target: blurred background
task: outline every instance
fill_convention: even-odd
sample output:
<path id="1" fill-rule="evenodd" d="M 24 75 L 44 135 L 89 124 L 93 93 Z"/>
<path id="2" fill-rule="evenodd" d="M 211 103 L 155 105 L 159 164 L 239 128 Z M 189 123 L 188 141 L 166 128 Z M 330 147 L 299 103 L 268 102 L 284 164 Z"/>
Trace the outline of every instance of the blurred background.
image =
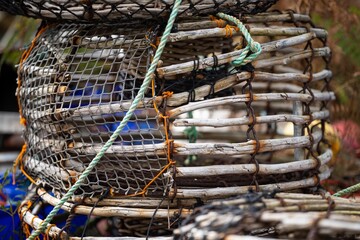
<path id="1" fill-rule="evenodd" d="M 360 182 L 360 74 L 360 0 L 347 1 L 337 0 L 320 0 L 316 1 L 306 0 L 279 0 L 275 8 L 283 10 L 289 9 L 310 15 L 315 25 L 325 28 L 328 32 L 328 44 L 332 50 L 332 59 L 330 68 L 333 72 L 333 77 L 331 83 L 331 88 L 335 93 L 337 98 L 335 102 L 332 102 L 331 111 L 330 127 L 328 128 L 329 134 L 334 134 L 340 143 L 339 150 L 331 179 L 323 182 L 323 186 L 331 193 Z"/>
<path id="2" fill-rule="evenodd" d="M 333 52 L 331 66 L 333 73 L 331 88 L 336 93 L 337 99 L 331 106 L 331 126 L 328 131 L 340 141 L 339 151 L 331 180 L 323 181 L 323 186 L 332 193 L 351 185 L 360 182 L 360 60 L 360 0 L 345 1 L 341 0 L 279 0 L 274 9 L 284 10 L 291 9 L 297 12 L 311 15 L 313 22 L 317 25 L 325 28 L 329 33 L 328 43 Z M 6 206 L 7 198 L 3 193 L 10 182 L 7 170 L 11 167 L 21 149 L 23 142 L 21 135 L 22 129 L 19 120 L 17 101 L 15 94 L 17 85 L 16 79 L 17 75 L 16 68 L 23 49 L 30 43 L 41 21 L 18 16 L 11 16 L 0 11 L 0 142 L 0 207 Z"/>

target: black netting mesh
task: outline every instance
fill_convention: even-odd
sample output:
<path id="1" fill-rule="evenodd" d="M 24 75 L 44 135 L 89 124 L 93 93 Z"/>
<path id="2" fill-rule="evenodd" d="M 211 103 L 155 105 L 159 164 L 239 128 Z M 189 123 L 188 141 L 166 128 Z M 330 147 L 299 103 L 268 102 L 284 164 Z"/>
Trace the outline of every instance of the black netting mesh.
<path id="1" fill-rule="evenodd" d="M 12 1 L 4 0 L 0 0 L 0 10 L 8 12 L 12 14 L 23 15 L 36 18 L 55 20 L 80 21 L 102 21 L 107 22 L 122 19 L 142 19 L 146 18 L 157 19 L 165 17 L 170 13 L 174 0 L 20 0 Z M 222 11 L 235 14 L 242 13 L 249 13 L 253 14 L 263 12 L 278 0 L 187 0 L 182 2 L 179 11 L 179 16 L 191 16 L 213 14 Z"/>

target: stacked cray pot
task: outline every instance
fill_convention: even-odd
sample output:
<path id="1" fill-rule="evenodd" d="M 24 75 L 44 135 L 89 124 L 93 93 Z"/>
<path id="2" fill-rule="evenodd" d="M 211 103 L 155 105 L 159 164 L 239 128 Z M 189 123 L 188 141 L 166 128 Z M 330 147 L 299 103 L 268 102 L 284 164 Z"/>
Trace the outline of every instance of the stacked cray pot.
<path id="1" fill-rule="evenodd" d="M 178 14 L 152 80 L 134 113 L 115 141 L 71 198 L 61 207 L 68 215 L 68 221 L 62 229 L 55 225 L 49 227 L 46 234 L 53 237 L 78 239 L 68 228 L 74 214 L 96 216 L 97 224 L 103 222 L 106 228 L 97 234 L 123 237 L 172 236 L 172 230 L 197 207 L 215 199 L 226 199 L 249 191 L 266 192 L 298 191 L 318 186 L 320 181 L 329 177 L 333 155 L 330 142 L 325 135 L 326 122 L 329 117 L 328 103 L 336 97 L 328 87 L 332 74 L 329 69 L 330 51 L 326 44 L 327 32 L 313 24 L 309 16 L 290 11 L 284 12 L 268 10 L 277 0 L 185 0 L 180 4 Z M 12 2 L 1 1 L 0 10 L 44 20 L 35 37 L 22 56 L 18 69 L 18 95 L 21 118 L 26 127 L 24 134 L 26 144 L 19 164 L 22 171 L 36 187 L 31 190 L 26 200 L 34 204 L 21 204 L 20 213 L 26 226 L 36 229 L 42 221 L 36 215 L 37 198 L 54 206 L 75 183 L 123 120 L 140 89 L 158 46 L 174 3 L 170 0 L 25 0 Z M 246 50 L 249 43 L 235 22 L 224 19 L 224 15 L 235 17 L 242 22 L 253 39 L 261 44 L 261 54 L 251 61 L 239 62 L 240 55 L 245 54 L 248 58 L 252 53 Z M 178 231 L 178 236 L 187 236 Z"/>

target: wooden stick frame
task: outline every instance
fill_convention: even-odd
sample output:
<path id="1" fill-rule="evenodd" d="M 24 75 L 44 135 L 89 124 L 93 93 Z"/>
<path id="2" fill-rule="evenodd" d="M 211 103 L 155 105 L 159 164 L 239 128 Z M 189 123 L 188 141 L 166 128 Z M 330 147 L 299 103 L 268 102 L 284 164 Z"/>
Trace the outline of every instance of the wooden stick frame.
<path id="1" fill-rule="evenodd" d="M 205 203 L 215 206 L 235 206 L 246 211 L 251 206 L 258 206 L 257 216 L 253 229 L 262 225 L 275 227 L 275 231 L 282 236 L 295 233 L 299 231 L 308 231 L 314 226 L 315 220 L 318 229 L 318 233 L 327 236 L 334 234 L 356 234 L 360 233 L 360 202 L 354 199 L 347 199 L 335 197 L 331 197 L 328 193 L 324 195 L 319 195 L 296 193 L 277 193 L 274 197 L 268 198 L 263 198 L 258 202 L 254 203 L 250 203 L 248 199 L 238 197 L 220 201 L 214 201 Z M 214 218 L 222 218 L 224 222 L 231 220 L 232 222 L 237 221 L 234 215 L 230 220 L 222 213 L 218 213 L 214 210 L 196 218 L 197 223 L 192 223 L 178 227 L 174 232 L 175 236 L 186 233 L 191 229 L 206 233 L 209 225 L 205 222 Z M 19 210 L 20 216 L 25 223 L 36 229 L 38 224 L 42 220 L 32 214 L 24 201 Z M 37 193 L 46 203 L 55 204 L 58 200 L 50 195 L 43 188 L 38 188 Z M 49 236 L 56 237 L 60 235 L 60 229 L 55 226 L 50 226 Z M 226 236 L 232 239 L 246 239 L 247 236 L 232 233 L 232 235 Z M 79 205 L 73 210 L 77 213 L 82 213 L 87 207 L 83 205 Z M 66 232 L 62 232 L 61 239 L 81 239 L 77 237 L 68 237 Z M 106 237 L 86 237 L 86 239 L 103 240 L 111 239 Z M 107 208 L 106 205 L 102 207 L 96 207 L 93 211 L 99 214 L 102 208 Z M 216 234 L 228 235 L 228 229 L 223 229 L 222 233 L 218 233 L 213 229 Z M 181 215 L 183 219 L 193 212 L 192 211 L 184 212 Z M 64 203 L 67 205 L 62 209 L 69 211 L 71 207 L 71 203 Z M 138 211 L 142 212 L 144 209 L 133 208 L 129 211 Z M 162 240 L 169 238 L 165 236 L 153 239 Z M 129 239 L 128 237 L 114 238 L 121 240 Z M 34 195 L 34 188 L 27 198 Z M 249 218 L 254 217 L 253 213 L 246 217 Z M 201 229 L 197 224 L 202 221 Z M 164 210 L 170 213 L 171 209 Z M 331 212 L 328 211 L 331 206 Z M 118 207 L 119 210 L 124 208 Z M 230 215 L 234 213 L 229 212 Z"/>
<path id="2" fill-rule="evenodd" d="M 323 133 L 315 128 L 313 132 L 303 130 L 316 120 L 324 122 L 330 115 L 323 103 L 336 99 L 333 92 L 320 90 L 321 84 L 331 78 L 332 72 L 323 66 L 316 72 L 303 71 L 302 63 L 310 59 L 322 61 L 330 57 L 330 48 L 314 44 L 312 49 L 304 47 L 310 42 L 316 42 L 327 37 L 327 31 L 316 27 L 306 28 L 310 23 L 309 17 L 297 14 L 266 13 L 258 16 L 244 16 L 242 20 L 247 24 L 250 33 L 261 40 L 262 54 L 251 63 L 255 69 L 253 73 L 233 67 L 232 63 L 244 50 L 226 45 L 233 41 L 242 41 L 242 35 L 224 21 L 210 21 L 204 18 L 180 19 L 176 30 L 169 36 L 169 44 L 165 50 L 166 56 L 158 66 L 154 86 L 160 82 L 170 85 L 174 82 L 186 80 L 196 69 L 200 75 L 207 72 L 212 73 L 223 67 L 229 70 L 229 74 L 221 75 L 212 83 L 202 83 L 193 89 L 177 91 L 171 95 L 152 95 L 149 91 L 138 107 L 138 111 L 131 121 L 137 121 L 150 119 L 158 124 L 151 131 L 123 133 L 121 141 L 139 138 L 146 141 L 148 136 L 158 139 L 154 142 L 138 145 L 115 144 L 105 152 L 105 157 L 109 162 L 115 159 L 122 163 L 122 169 L 107 169 L 117 176 L 122 170 L 124 176 L 150 178 L 156 176 L 168 159 L 169 154 L 180 163 L 189 155 L 208 157 L 249 159 L 257 154 L 270 154 L 282 151 L 289 151 L 295 156 L 287 158 L 285 163 L 276 163 L 226 164 L 222 165 L 205 163 L 198 166 L 178 166 L 168 169 L 161 174 L 161 181 L 176 182 L 172 176 L 189 183 L 190 179 L 223 176 L 247 177 L 258 175 L 265 178 L 274 175 L 308 173 L 304 179 L 283 180 L 276 184 L 270 180 L 259 185 L 259 190 L 276 190 L 285 191 L 315 186 L 319 179 L 328 178 L 330 171 L 326 166 L 333 154 L 322 142 Z M 115 100 L 111 92 L 105 92 L 107 97 L 82 95 L 74 97 L 73 84 L 78 83 L 83 92 L 87 83 L 106 86 L 115 85 L 119 81 L 124 81 L 119 76 L 102 72 L 97 75 L 89 72 L 72 74 L 66 67 L 69 51 L 62 55 L 48 39 L 40 39 L 58 61 L 52 66 L 42 66 L 24 62 L 22 70 L 27 77 L 25 85 L 27 89 L 19 88 L 20 97 L 29 96 L 25 104 L 32 104 L 33 108 L 22 108 L 28 122 L 27 141 L 37 151 L 65 154 L 53 163 L 33 157 L 25 157 L 23 163 L 33 174 L 40 175 L 46 170 L 66 188 L 75 181 L 88 162 L 85 158 L 96 155 L 103 146 L 103 141 L 109 137 L 95 127 L 98 121 L 105 124 L 121 121 L 132 103 L 131 98 Z M 61 39 L 79 47 L 88 47 L 83 57 L 81 51 L 71 56 L 78 61 L 88 61 L 95 57 L 101 62 L 122 60 L 114 65 L 123 65 L 125 77 L 133 79 L 132 94 L 136 93 L 136 84 L 141 82 L 155 45 L 145 37 L 136 35 L 133 40 L 113 35 L 112 39 L 101 36 Z M 244 141 L 221 141 L 233 128 L 256 127 L 280 122 L 296 124 L 294 136 L 280 137 L 274 135 L 268 140 L 260 134 Z M 220 189 L 213 186 L 197 188 L 195 182 L 193 188 L 179 184 L 178 188 L 171 188 L 170 195 L 176 199 L 207 199 L 227 197 L 235 193 L 242 193 L 255 186 L 237 184 Z M 168 123 L 176 136 L 176 129 L 182 127 L 209 127 L 218 128 L 219 136 L 196 143 L 186 143 L 171 138 L 171 150 L 169 143 L 164 141 L 168 129 L 163 129 Z M 181 118 L 183 114 L 204 109 L 215 110 L 226 107 L 244 115 L 231 118 Z M 142 53 L 134 53 L 136 61 L 126 58 L 134 52 L 118 51 L 114 47 L 128 47 L 132 44 L 140 46 Z M 122 176 L 113 181 L 133 187 L 139 183 L 132 183 Z M 71 102 L 71 97 L 79 105 L 73 108 L 62 105 L 60 101 Z M 270 109 L 265 116 L 249 113 L 251 107 L 257 114 L 259 109 Z M 227 96 L 215 95 L 230 89 L 236 94 Z M 305 157 L 306 153 L 324 147 L 311 157 Z M 284 21 L 298 21 L 301 26 L 291 26 Z M 133 165 L 146 172 L 136 173 L 130 169 Z M 99 163 L 99 169 L 106 172 L 107 164 Z M 122 71 L 121 67 L 115 66 L 110 71 Z M 212 43 L 215 57 L 209 55 Z M 144 161 L 148 161 L 148 168 L 141 168 Z M 193 52 L 202 56 L 195 61 Z M 162 118 L 153 105 L 160 107 Z M 48 84 L 37 84 L 44 79 L 48 80 Z M 186 49 L 187 43 L 193 47 L 191 51 Z M 193 81 L 203 81 L 201 75 Z M 163 117 L 169 119 L 167 123 L 162 123 Z M 270 27 L 266 25 L 267 21 L 275 25 Z M 250 81 L 252 90 L 246 90 Z M 320 169 L 321 173 L 317 175 L 314 171 Z M 152 215 L 148 212 L 143 217 Z M 185 53 L 179 53 L 183 48 Z M 148 55 L 142 59 L 142 54 Z"/>

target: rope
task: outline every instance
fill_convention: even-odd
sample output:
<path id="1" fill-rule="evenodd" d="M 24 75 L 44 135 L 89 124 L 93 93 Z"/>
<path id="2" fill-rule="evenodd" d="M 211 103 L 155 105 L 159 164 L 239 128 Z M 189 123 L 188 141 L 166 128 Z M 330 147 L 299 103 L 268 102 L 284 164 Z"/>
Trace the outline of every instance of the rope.
<path id="1" fill-rule="evenodd" d="M 217 16 L 233 23 L 237 26 L 243 35 L 247 43 L 247 45 L 243 50 L 238 58 L 233 61 L 232 64 L 236 67 L 238 67 L 246 64 L 253 61 L 253 60 L 259 56 L 262 51 L 261 44 L 253 40 L 250 34 L 246 28 L 240 20 L 232 16 L 222 13 L 218 13 Z M 227 35 L 228 33 L 228 29 L 225 29 L 226 33 Z M 253 52 L 251 53 L 253 54 L 248 55 L 249 51 Z"/>
<path id="2" fill-rule="evenodd" d="M 357 184 L 356 184 L 340 191 L 334 194 L 333 196 L 340 197 L 345 195 L 352 194 L 352 193 L 360 191 L 360 183 L 359 183 Z"/>
<path id="3" fill-rule="evenodd" d="M 44 33 L 48 26 L 44 25 L 46 26 L 40 26 L 40 28 L 36 34 L 29 47 L 29 48 L 24 51 L 20 59 L 19 71 L 18 73 L 17 88 L 16 92 L 17 102 L 19 110 L 20 122 L 21 125 L 26 126 L 26 120 L 24 116 L 23 115 L 23 111 L 21 101 L 21 95 L 20 91 L 22 83 L 21 76 L 21 70 L 23 70 L 23 64 L 29 56 L 35 45 L 40 36 Z M 16 169 L 20 162 L 21 166 L 21 168 L 20 168 L 23 174 L 33 183 L 35 183 L 35 181 L 27 174 L 23 168 L 22 163 L 23 158 L 27 148 L 26 144 L 24 142 L 24 144 L 21 151 L 18 156 L 13 165 L 13 185 L 15 184 L 16 178 Z"/>
<path id="4" fill-rule="evenodd" d="M 110 138 L 101 149 L 90 163 L 88 167 L 84 171 L 76 182 L 67 193 L 63 196 L 59 202 L 53 209 L 42 223 L 37 230 L 32 233 L 28 240 L 33 240 L 41 233 L 45 230 L 50 222 L 60 209 L 63 204 L 71 197 L 84 181 L 99 161 L 104 154 L 114 142 L 128 122 L 140 101 L 143 99 L 145 91 L 146 91 L 152 79 L 159 60 L 166 44 L 167 43 L 167 39 L 171 31 L 176 17 L 178 13 L 179 6 L 182 0 L 175 0 L 172 11 L 167 24 L 159 45 L 152 62 L 139 91 L 124 118 L 120 124 Z"/>

